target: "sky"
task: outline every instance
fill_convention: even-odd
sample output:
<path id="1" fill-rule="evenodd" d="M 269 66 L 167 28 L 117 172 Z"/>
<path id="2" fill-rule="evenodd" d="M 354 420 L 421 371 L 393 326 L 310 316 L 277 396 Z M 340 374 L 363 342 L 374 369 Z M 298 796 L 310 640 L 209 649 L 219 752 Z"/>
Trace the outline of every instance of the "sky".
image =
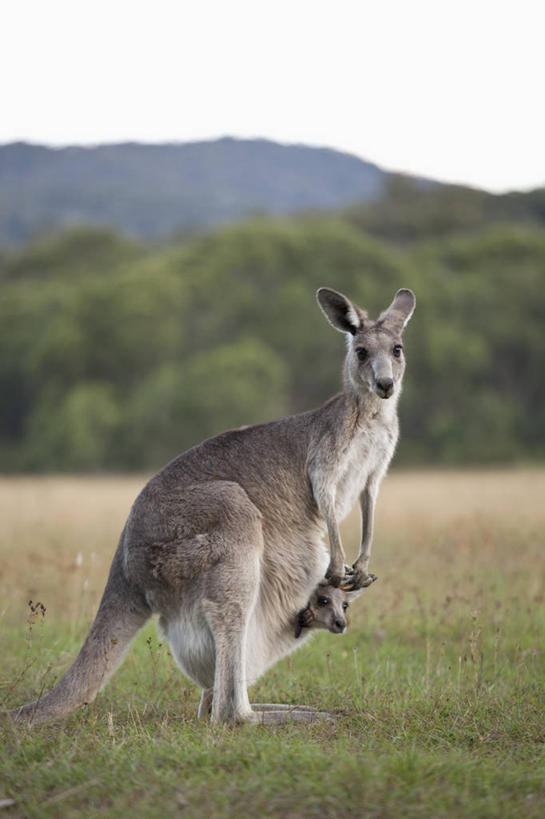
<path id="1" fill-rule="evenodd" d="M 2 6 L 2 33 L 0 41 L 0 143 L 23 140 L 57 146 L 125 141 L 160 142 L 211 139 L 226 135 L 244 138 L 263 137 L 282 142 L 326 146 L 353 153 L 382 167 L 497 191 L 545 186 L 544 24 L 545 6 L 541 0 L 455 0 L 265 0 L 92 0 L 5 0 Z"/>

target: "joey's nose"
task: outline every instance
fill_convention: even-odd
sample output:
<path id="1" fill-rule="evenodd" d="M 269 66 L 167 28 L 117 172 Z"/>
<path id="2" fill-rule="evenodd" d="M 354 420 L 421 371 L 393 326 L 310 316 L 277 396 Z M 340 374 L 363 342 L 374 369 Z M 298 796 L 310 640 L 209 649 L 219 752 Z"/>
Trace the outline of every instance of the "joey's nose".
<path id="1" fill-rule="evenodd" d="M 336 630 L 340 631 L 341 633 L 344 629 L 346 624 L 344 620 L 339 619 L 335 619 L 334 623 Z"/>
<path id="2" fill-rule="evenodd" d="M 390 397 L 393 391 L 393 378 L 380 378 L 376 380 L 377 392 L 381 398 L 386 398 Z"/>

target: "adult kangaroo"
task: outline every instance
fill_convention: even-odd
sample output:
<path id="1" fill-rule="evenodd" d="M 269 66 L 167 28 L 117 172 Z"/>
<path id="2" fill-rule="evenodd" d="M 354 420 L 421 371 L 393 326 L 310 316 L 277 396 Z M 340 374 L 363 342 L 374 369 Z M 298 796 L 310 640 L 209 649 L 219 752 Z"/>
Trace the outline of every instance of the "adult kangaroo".
<path id="1" fill-rule="evenodd" d="M 348 343 L 342 392 L 317 409 L 267 423 L 232 430 L 213 437 L 175 458 L 149 481 L 136 500 L 122 533 L 96 619 L 74 664 L 56 686 L 40 700 L 10 712 L 15 721 L 38 722 L 63 717 L 90 701 L 120 664 L 132 638 L 154 612 L 160 614 L 160 626 L 181 669 L 204 690 L 199 715 L 211 715 L 212 721 L 272 721 L 309 717 L 309 710 L 258 712 L 251 708 L 246 689 L 273 663 L 304 641 L 294 636 L 293 621 L 325 574 L 329 585 L 355 591 L 365 587 L 376 578 L 368 572 L 376 495 L 398 440 L 397 406 L 405 364 L 400 336 L 414 309 L 415 297 L 409 289 L 398 290 L 391 305 L 375 321 L 345 296 L 326 287 L 316 293 L 319 305 L 333 327 L 346 334 Z M 362 532 L 359 554 L 352 568 L 346 571 L 338 523 L 360 497 Z M 330 545 L 330 560 L 322 540 L 326 529 Z"/>

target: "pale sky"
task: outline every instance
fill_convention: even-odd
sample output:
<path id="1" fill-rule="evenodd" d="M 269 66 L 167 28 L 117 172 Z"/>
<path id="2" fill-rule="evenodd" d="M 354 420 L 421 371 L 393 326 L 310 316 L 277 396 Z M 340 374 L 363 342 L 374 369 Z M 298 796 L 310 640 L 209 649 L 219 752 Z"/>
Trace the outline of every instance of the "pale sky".
<path id="1" fill-rule="evenodd" d="M 21 140 L 57 145 L 128 141 L 190 141 L 224 136 L 264 137 L 283 142 L 327 146 L 355 154 L 388 168 L 500 191 L 545 186 L 545 3 L 541 0 L 454 0 L 273 0 L 176 0 L 3 0 L 0 45 L 0 143 Z"/>

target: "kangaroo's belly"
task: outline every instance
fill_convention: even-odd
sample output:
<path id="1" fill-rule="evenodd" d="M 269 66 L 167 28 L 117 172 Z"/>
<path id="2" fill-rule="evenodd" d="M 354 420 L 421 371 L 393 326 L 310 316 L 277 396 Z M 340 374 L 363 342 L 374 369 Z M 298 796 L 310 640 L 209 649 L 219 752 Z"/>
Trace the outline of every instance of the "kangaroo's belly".
<path id="1" fill-rule="evenodd" d="M 302 633 L 299 638 L 295 638 L 295 624 L 286 623 L 281 626 L 277 625 L 274 633 L 268 632 L 263 627 L 263 622 L 259 615 L 250 623 L 246 665 L 247 685 L 252 685 L 273 665 L 278 661 L 300 647 L 312 636 L 313 632 L 308 630 Z"/>
<path id="2" fill-rule="evenodd" d="M 312 592 L 325 574 L 329 560 L 329 555 L 323 543 L 319 541 L 310 545 L 306 553 L 305 575 L 292 577 L 293 568 L 287 560 L 266 568 L 262 567 L 260 590 L 253 610 L 248 612 L 246 639 L 246 659 L 245 672 L 248 685 L 254 683 L 269 667 L 305 642 L 304 636 L 296 640 L 293 621 L 297 612 L 307 604 Z M 171 608 L 159 618 L 159 629 L 169 643 L 172 654 L 178 666 L 189 678 L 202 688 L 210 688 L 214 686 L 215 663 L 215 646 L 214 637 L 205 615 L 199 596 L 188 596 L 185 601 L 181 601 L 179 609 Z"/>
<path id="3" fill-rule="evenodd" d="M 199 606 L 195 605 L 191 608 L 182 607 L 178 616 L 169 618 L 161 617 L 159 621 L 159 629 L 167 640 L 174 658 L 181 670 L 194 682 L 202 688 L 211 688 L 214 683 L 215 661 L 215 649 L 213 636 L 205 617 Z"/>
<path id="4" fill-rule="evenodd" d="M 214 684 L 215 660 L 215 649 L 213 636 L 204 618 L 200 618 L 195 612 L 189 614 L 187 612 L 167 622 L 162 618 L 159 623 L 160 630 L 168 642 L 173 656 L 178 666 L 191 680 L 204 689 L 212 688 Z M 296 640 L 295 630 L 286 624 L 267 631 L 266 620 L 259 611 L 255 611 L 249 621 L 245 670 L 247 685 L 252 685 L 276 662 L 304 644 L 312 632 L 308 631 Z"/>

